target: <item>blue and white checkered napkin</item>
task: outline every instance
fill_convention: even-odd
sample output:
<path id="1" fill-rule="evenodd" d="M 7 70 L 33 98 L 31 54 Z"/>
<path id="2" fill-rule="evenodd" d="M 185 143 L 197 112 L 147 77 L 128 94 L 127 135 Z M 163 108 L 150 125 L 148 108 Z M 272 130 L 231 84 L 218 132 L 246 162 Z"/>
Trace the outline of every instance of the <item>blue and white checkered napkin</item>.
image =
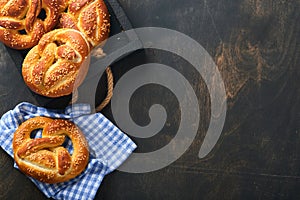
<path id="1" fill-rule="evenodd" d="M 128 137 L 115 126 L 105 117 L 100 113 L 90 114 L 91 112 L 90 106 L 86 104 L 76 104 L 68 107 L 64 110 L 50 110 L 27 103 L 21 103 L 14 108 L 3 115 L 0 121 L 0 145 L 9 155 L 13 157 L 12 142 L 14 133 L 20 124 L 30 118 L 37 116 L 42 116 L 54 118 L 68 119 L 74 122 L 82 131 L 84 133 L 89 144 L 90 152 L 90 158 L 88 166 L 82 174 L 75 178 L 67 182 L 55 184 L 48 184 L 40 182 L 32 178 L 30 178 L 36 185 L 47 197 L 51 197 L 55 199 L 92 199 L 94 198 L 104 176 L 116 169 L 121 164 L 124 162 L 136 147 L 132 140 Z"/>

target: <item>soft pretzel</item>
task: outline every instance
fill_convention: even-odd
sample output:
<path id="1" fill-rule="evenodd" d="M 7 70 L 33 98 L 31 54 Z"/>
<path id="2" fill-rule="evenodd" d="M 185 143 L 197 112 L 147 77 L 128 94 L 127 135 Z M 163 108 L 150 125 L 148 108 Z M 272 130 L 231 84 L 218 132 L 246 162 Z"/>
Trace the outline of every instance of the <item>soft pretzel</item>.
<path id="1" fill-rule="evenodd" d="M 82 33 L 73 29 L 56 29 L 49 32 L 42 37 L 38 44 L 30 50 L 23 61 L 22 74 L 25 82 L 31 90 L 41 95 L 49 97 L 58 97 L 71 94 L 73 90 L 79 86 L 83 80 L 88 70 L 89 64 L 88 55 L 90 51 L 89 45 Z"/>
<path id="2" fill-rule="evenodd" d="M 85 36 L 90 43 L 93 48 L 108 38 L 109 33 L 110 29 L 110 23 L 109 14 L 106 6 L 103 0 L 70 0 L 66 13 L 62 13 L 60 19 L 58 27 L 68 28 L 72 28 L 81 31 Z"/>
<path id="3" fill-rule="evenodd" d="M 32 47 L 37 44 L 40 38 L 47 32 L 53 29 L 57 24 L 59 20 L 60 13 L 66 9 L 67 5 L 67 1 L 63 0 L 2 0 L 0 3 L 0 40 L 6 45 L 12 48 L 17 49 L 27 49 Z"/>
<path id="4" fill-rule="evenodd" d="M 14 134 L 13 143 L 14 159 L 20 170 L 26 174 L 42 182 L 53 183 L 63 182 L 71 179 L 81 174 L 86 167 L 89 159 L 89 151 L 87 142 L 83 134 L 75 124 L 67 120 L 59 119 L 53 119 L 45 117 L 34 117 L 22 123 L 18 128 Z M 63 147 L 64 142 L 67 137 L 71 140 L 73 148 L 73 152 L 69 154 L 68 150 Z M 31 138 L 31 132 L 42 128 L 42 138 Z"/>

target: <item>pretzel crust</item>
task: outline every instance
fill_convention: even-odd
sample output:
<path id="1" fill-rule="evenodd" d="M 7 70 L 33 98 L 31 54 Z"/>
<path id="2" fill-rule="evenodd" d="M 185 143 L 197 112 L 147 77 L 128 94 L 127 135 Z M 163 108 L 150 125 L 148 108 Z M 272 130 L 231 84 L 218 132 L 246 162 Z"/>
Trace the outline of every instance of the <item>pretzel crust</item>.
<path id="1" fill-rule="evenodd" d="M 88 164 L 89 156 L 88 144 L 83 134 L 75 124 L 67 120 L 59 119 L 53 119 L 46 117 L 34 117 L 22 123 L 18 128 L 14 134 L 13 143 L 14 159 L 20 170 L 24 173 L 42 182 L 49 183 L 53 183 L 64 182 L 76 177 L 83 172 L 87 165 Z M 62 146 L 65 141 L 66 137 L 69 137 L 72 142 L 73 148 L 73 153 L 71 154 Z M 33 131 L 38 129 L 43 129 L 41 138 L 31 138 L 30 136 Z"/>
<path id="2" fill-rule="evenodd" d="M 73 90 L 80 85 L 85 77 L 88 70 L 89 64 L 88 53 L 89 55 L 90 50 L 88 42 L 82 34 L 81 32 L 73 29 L 56 29 L 44 35 L 36 46 L 30 50 L 23 61 L 22 72 L 23 78 L 25 82 L 31 90 L 41 95 L 49 97 L 59 97 L 71 94 Z"/>
<path id="3" fill-rule="evenodd" d="M 36 45 L 41 37 L 46 33 L 53 29 L 57 24 L 59 20 L 60 14 L 66 9 L 67 5 L 67 1 L 63 0 L 2 0 L 0 3 L 0 41 L 6 45 L 12 48 L 17 49 L 27 49 L 32 47 Z M 45 13 L 44 20 L 40 15 L 43 10 Z"/>
<path id="4" fill-rule="evenodd" d="M 110 23 L 109 14 L 106 6 L 103 0 L 71 0 L 68 6 L 67 12 L 61 14 L 59 21 L 58 27 L 67 28 L 72 28 L 81 31 L 85 36 L 90 43 L 92 47 L 94 47 L 105 41 L 108 38 L 110 30 Z"/>

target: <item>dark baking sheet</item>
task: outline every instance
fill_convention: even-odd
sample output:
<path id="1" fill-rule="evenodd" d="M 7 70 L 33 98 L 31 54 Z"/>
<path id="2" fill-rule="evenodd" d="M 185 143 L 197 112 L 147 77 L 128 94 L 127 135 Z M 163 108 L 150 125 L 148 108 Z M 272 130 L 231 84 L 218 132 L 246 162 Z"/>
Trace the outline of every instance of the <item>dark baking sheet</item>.
<path id="1" fill-rule="evenodd" d="M 9 109 L 13 108 L 16 104 L 23 101 L 27 101 L 48 108 L 63 108 L 68 105 L 71 100 L 72 95 L 70 95 L 58 98 L 48 98 L 37 94 L 28 89 L 28 88 L 25 84 L 21 75 L 21 68 L 23 60 L 26 55 L 28 50 L 21 51 L 12 49 L 1 44 L 0 48 L 1 50 L 1 55 L 0 59 L 1 65 L 1 71 L 0 75 L 1 85 L 1 90 L 4 95 L 0 96 L 0 100 L 1 106 L 0 113 L 2 114 Z M 105 0 L 106 4 L 110 14 L 111 26 L 110 37 L 117 34 L 127 30 L 131 29 L 131 24 L 127 17 L 120 6 L 117 0 Z M 107 88 L 106 87 L 106 76 L 99 72 L 95 75 L 101 76 L 97 90 L 96 105 L 105 97 Z M 133 52 L 138 46 L 130 44 L 138 38 L 132 38 L 127 38 L 127 43 L 122 45 L 130 46 Z M 126 33 L 122 35 L 126 37 Z M 16 89 L 10 89 L 11 88 L 18 88 Z M 14 80 L 12 81 L 6 81 L 8 80 Z"/>

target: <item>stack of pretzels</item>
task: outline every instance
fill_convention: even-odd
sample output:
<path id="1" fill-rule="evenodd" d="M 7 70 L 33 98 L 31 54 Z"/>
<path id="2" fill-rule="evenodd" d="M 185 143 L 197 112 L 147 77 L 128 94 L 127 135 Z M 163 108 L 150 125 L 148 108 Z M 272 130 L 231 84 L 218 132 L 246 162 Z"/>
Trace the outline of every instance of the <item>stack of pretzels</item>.
<path id="1" fill-rule="evenodd" d="M 0 41 L 12 48 L 20 50 L 25 49 L 30 49 L 23 62 L 22 73 L 25 82 L 31 90 L 41 95 L 48 97 L 59 97 L 71 94 L 82 82 L 88 70 L 89 62 L 88 56 L 92 49 L 108 38 L 110 29 L 110 22 L 107 8 L 103 0 L 4 0 L 0 2 Z"/>
<path id="2" fill-rule="evenodd" d="M 29 49 L 22 66 L 22 74 L 25 82 L 31 90 L 41 95 L 48 97 L 59 97 L 71 94 L 82 82 L 88 70 L 89 64 L 89 55 L 91 50 L 96 46 L 100 45 L 109 36 L 110 26 L 109 14 L 106 6 L 102 0 L 0 0 L 0 41 L 6 45 L 17 50 Z M 14 158 L 21 171 L 28 175 L 33 177 L 40 181 L 48 183 L 54 183 L 63 182 L 75 177 L 81 173 L 87 166 L 89 157 L 88 144 L 83 134 L 76 125 L 70 121 L 59 119 L 52 119 L 44 117 L 35 117 L 22 123 L 15 132 L 13 142 Z M 69 153 L 64 144 L 66 137 L 71 140 L 73 147 L 73 153 Z M 31 138 L 31 133 L 38 129 L 42 129 L 42 138 Z"/>

